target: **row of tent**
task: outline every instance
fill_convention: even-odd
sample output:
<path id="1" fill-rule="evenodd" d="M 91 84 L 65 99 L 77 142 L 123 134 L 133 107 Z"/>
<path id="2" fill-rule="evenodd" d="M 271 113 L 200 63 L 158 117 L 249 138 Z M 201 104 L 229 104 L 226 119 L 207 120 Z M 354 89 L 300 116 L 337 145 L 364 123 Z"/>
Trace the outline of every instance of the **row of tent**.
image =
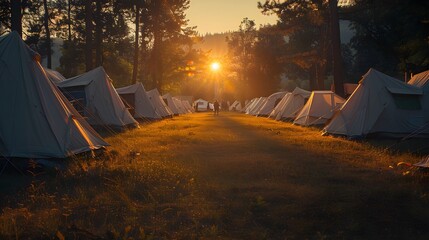
<path id="1" fill-rule="evenodd" d="M 158 120 L 163 118 L 172 117 L 173 115 L 177 115 L 190 113 L 194 112 L 189 102 L 185 100 L 181 100 L 177 98 L 173 97 L 168 93 L 162 96 L 159 93 L 157 89 L 146 91 L 142 83 L 137 83 L 130 86 L 116 89 L 118 93 L 127 105 L 131 106 L 131 111 L 134 118 L 139 119 Z"/>
<path id="2" fill-rule="evenodd" d="M 344 136 L 350 138 L 362 138 L 374 135 L 381 135 L 395 137 L 427 137 L 429 133 L 429 71 L 424 72 L 413 76 L 408 83 L 396 79 L 371 68 L 362 78 L 347 100 L 342 98 L 331 91 L 315 91 L 311 92 L 298 88 L 291 92 L 277 92 L 268 97 L 255 98 L 247 102 L 244 107 L 237 101 L 232 104 L 237 111 L 256 116 L 263 116 L 282 121 L 291 121 L 295 124 L 306 126 L 315 125 L 323 126 L 323 134 Z"/>
<path id="3" fill-rule="evenodd" d="M 138 83 L 128 86 L 116 89 L 113 86 L 112 81 L 107 74 L 103 67 L 98 67 L 86 73 L 72 78 L 57 82 L 55 83 L 62 91 L 70 101 L 72 101 L 77 109 L 83 109 L 83 116 L 88 116 L 88 120 L 91 125 L 96 126 L 100 124 L 104 126 L 110 126 L 116 129 L 121 129 L 128 126 L 134 127 L 138 125 L 135 119 L 152 120 L 157 120 L 171 117 L 175 115 L 190 113 L 192 112 L 189 102 L 180 100 L 173 97 L 168 93 L 162 96 L 157 89 L 146 91 L 142 83 Z M 51 70 L 49 72 L 56 72 Z"/>
<path id="4" fill-rule="evenodd" d="M 345 100 L 331 91 L 316 91 L 310 92 L 297 87 L 293 92 L 281 92 L 275 93 L 267 97 L 263 97 L 252 99 L 245 107 L 242 111 L 248 114 L 257 116 L 268 117 L 278 120 L 291 121 L 295 124 L 306 126 L 315 125 L 323 125 L 332 117 L 334 113 L 345 101 Z"/>
<path id="5" fill-rule="evenodd" d="M 76 154 L 109 146 L 94 129 L 102 128 L 116 131 L 140 126 L 136 119 L 159 119 L 192 112 L 189 102 L 177 99 L 168 94 L 161 96 L 157 90 L 146 91 L 141 83 L 115 90 L 111 80 L 101 66 L 81 75 L 67 79 L 55 71 L 43 68 L 38 61 L 41 57 L 26 45 L 15 31 L 0 37 L 0 115 L 0 157 L 45 158 L 64 158 Z"/>
<path id="6" fill-rule="evenodd" d="M 200 112 L 208 111 L 212 111 L 214 109 L 214 105 L 208 101 L 200 98 L 200 99 L 195 100 L 193 104 L 195 111 Z"/>
<path id="7" fill-rule="evenodd" d="M 37 60 L 41 58 L 25 44 L 16 32 L 0 37 L 0 109 L 1 113 L 0 124 L 0 152 L 3 157 L 15 157 L 36 158 L 53 157 L 62 158 L 79 153 L 104 147 L 108 145 L 92 127 L 107 126 L 119 129 L 138 126 L 136 119 L 159 119 L 192 112 L 192 108 L 188 101 L 183 101 L 168 94 L 161 96 L 157 90 L 146 91 L 141 83 L 118 89 L 114 88 L 111 80 L 101 66 L 84 74 L 68 79 L 55 71 L 44 69 Z M 290 120 L 297 124 L 306 126 L 313 125 L 324 125 L 323 132 L 327 134 L 348 136 L 352 138 L 363 137 L 374 134 L 386 134 L 394 136 L 426 136 L 429 132 L 429 71 L 416 75 L 407 83 L 401 81 L 370 68 L 350 97 L 346 100 L 329 91 L 316 91 L 310 92 L 297 88 L 292 92 L 279 92 L 267 97 L 254 98 L 243 107 L 238 100 L 229 106 L 230 110 L 240 111 L 257 116 L 265 116 L 279 120 Z M 208 102 L 202 102 L 201 107 L 207 109 Z"/>
<path id="8" fill-rule="evenodd" d="M 212 103 L 206 100 L 200 98 L 200 99 L 195 100 L 193 104 L 194 110 L 199 112 L 214 111 L 214 102 Z M 236 101 L 232 104 L 231 105 L 229 101 L 220 101 L 219 104 L 220 109 L 223 111 L 237 111 L 241 110 L 241 105 L 240 101 Z"/>

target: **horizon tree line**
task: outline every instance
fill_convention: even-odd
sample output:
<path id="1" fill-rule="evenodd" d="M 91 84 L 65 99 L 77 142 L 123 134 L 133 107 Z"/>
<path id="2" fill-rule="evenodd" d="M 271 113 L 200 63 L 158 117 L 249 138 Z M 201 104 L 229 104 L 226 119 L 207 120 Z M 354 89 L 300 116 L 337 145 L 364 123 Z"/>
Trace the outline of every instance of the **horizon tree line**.
<path id="1" fill-rule="evenodd" d="M 228 53 L 225 58 L 224 81 L 233 87 L 225 88 L 225 97 L 245 99 L 269 94 L 280 89 L 280 81 L 286 74 L 290 83 L 289 88 L 301 84 L 302 79 L 309 80 L 309 90 L 322 90 L 330 88 L 330 84 L 334 84 L 336 93 L 343 95 L 342 82 L 356 82 L 371 66 L 398 78 L 403 72 L 410 73 L 429 69 L 429 22 L 427 11 L 429 3 L 416 0 L 405 1 L 394 0 L 392 4 L 367 0 L 356 0 L 353 6 L 337 8 L 337 0 L 265 0 L 257 4 L 263 14 L 275 14 L 278 18 L 277 25 L 257 27 L 253 20 L 245 17 L 236 30 L 227 36 Z M 52 36 L 64 39 L 59 70 L 67 78 L 103 65 L 119 86 L 141 82 L 148 88 L 157 88 L 161 91 L 171 91 L 181 94 L 199 95 L 210 90 L 192 87 L 210 78 L 204 73 L 210 58 L 210 52 L 195 48 L 195 44 L 202 41 L 195 27 L 189 27 L 185 12 L 189 8 L 190 0 L 45 0 L 41 1 L 27 0 L 0 0 L 0 34 L 13 29 L 26 38 L 26 42 L 47 58 L 47 67 L 52 68 Z M 348 44 L 340 44 L 338 20 L 348 20 L 354 35 Z"/>

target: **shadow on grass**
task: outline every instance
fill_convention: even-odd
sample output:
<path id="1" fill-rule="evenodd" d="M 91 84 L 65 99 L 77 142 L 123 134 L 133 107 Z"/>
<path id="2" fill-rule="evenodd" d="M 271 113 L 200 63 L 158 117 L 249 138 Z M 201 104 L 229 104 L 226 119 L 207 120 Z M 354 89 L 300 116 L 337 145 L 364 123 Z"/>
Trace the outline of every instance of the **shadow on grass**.
<path id="1" fill-rule="evenodd" d="M 409 153 L 418 156 L 424 156 L 429 155 L 429 143 L 428 139 L 420 138 L 411 138 L 407 139 L 399 138 L 375 137 L 371 137 L 362 141 L 365 142 L 377 148 L 383 149 L 387 150 L 392 153 Z"/>
<path id="2" fill-rule="evenodd" d="M 198 161 L 199 187 L 207 203 L 217 214 L 213 216 L 212 222 L 216 223 L 221 236 L 251 239 L 265 238 L 270 239 L 329 239 L 333 238 L 354 239 L 420 239 L 429 236 L 429 222 L 424 219 L 429 213 L 427 189 L 410 180 L 381 169 L 354 165 L 347 161 L 341 161 L 342 156 L 331 156 L 325 152 L 320 152 L 304 143 L 286 142 L 280 138 L 273 138 L 273 135 L 295 134 L 270 128 L 238 116 L 222 115 L 215 118 L 217 128 L 212 130 L 215 138 L 217 131 L 227 131 L 231 139 L 213 139 L 183 151 L 182 156 L 194 156 L 193 164 Z M 315 140 L 307 144 L 326 144 Z"/>

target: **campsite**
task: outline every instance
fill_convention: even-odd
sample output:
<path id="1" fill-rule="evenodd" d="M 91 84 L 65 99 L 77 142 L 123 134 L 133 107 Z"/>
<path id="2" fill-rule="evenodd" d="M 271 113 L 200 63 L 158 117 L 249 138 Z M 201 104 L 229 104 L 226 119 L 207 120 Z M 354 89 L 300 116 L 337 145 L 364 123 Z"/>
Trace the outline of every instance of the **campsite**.
<path id="1" fill-rule="evenodd" d="M 349 141 L 339 138 L 320 136 L 319 130 L 236 113 L 221 113 L 219 117 L 214 117 L 211 112 L 185 115 L 149 124 L 145 127 L 105 138 L 113 146 L 99 159 L 74 159 L 65 170 L 36 173 L 37 177 L 24 177 L 12 187 L 8 182 L 12 176 L 3 176 L 0 180 L 2 189 L 21 192 L 13 197 L 2 198 L 2 206 L 7 205 L 0 217 L 0 232 L 6 236 L 17 234 L 24 239 L 30 235 L 39 236 L 54 236 L 58 231 L 68 239 L 78 235 L 82 239 L 111 239 L 122 238 L 126 236 L 142 239 L 151 238 L 159 239 L 224 238 L 229 239 L 332 238 L 357 238 L 418 239 L 428 235 L 428 174 L 414 169 L 408 174 L 402 175 L 411 169 L 396 163 L 420 161 L 417 155 L 367 143 Z M 407 147 L 406 143 L 397 147 Z"/>
<path id="2" fill-rule="evenodd" d="M 429 41 L 428 1 L 397 1 L 391 4 L 367 0 L 233 0 L 166 0 L 86 0 L 5 0 L 0 2 L 0 239 L 111 240 L 128 239 L 429 239 Z"/>

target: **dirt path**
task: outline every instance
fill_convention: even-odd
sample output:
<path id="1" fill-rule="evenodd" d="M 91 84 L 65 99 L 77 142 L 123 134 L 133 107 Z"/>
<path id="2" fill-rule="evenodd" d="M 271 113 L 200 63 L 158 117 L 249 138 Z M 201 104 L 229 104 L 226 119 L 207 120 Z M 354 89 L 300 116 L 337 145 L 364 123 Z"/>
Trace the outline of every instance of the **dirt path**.
<path id="1" fill-rule="evenodd" d="M 233 114 L 222 114 L 218 117 L 204 114 L 194 116 L 204 123 L 200 131 L 211 133 L 204 139 L 199 139 L 199 144 L 193 144 L 190 150 L 184 152 L 184 158 L 189 158 L 188 167 L 196 169 L 199 185 L 207 204 L 213 211 L 215 221 L 210 223 L 219 228 L 220 234 L 235 238 L 268 239 L 283 239 L 287 237 L 294 239 L 354 238 L 359 239 L 416 239 L 426 235 L 429 231 L 427 199 L 423 198 L 408 188 L 411 183 L 385 170 L 370 168 L 363 168 L 351 163 L 341 161 L 341 156 L 328 156 L 324 153 L 316 152 L 310 145 L 316 142 L 294 142 L 286 136 L 301 134 L 305 140 L 305 129 L 295 127 L 285 128 L 278 124 L 291 125 L 287 123 L 278 123 L 267 119 L 247 118 Z M 203 133 L 196 131 L 196 136 Z"/>

